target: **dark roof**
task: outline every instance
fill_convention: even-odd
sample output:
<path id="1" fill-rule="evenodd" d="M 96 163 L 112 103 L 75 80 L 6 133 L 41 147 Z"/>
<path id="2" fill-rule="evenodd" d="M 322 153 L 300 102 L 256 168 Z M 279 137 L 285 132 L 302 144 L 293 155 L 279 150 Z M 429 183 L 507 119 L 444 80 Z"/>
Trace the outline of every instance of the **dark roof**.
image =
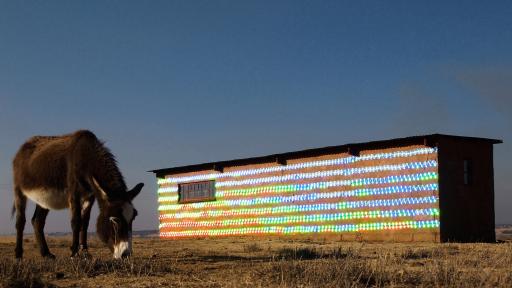
<path id="1" fill-rule="evenodd" d="M 436 146 L 440 138 L 449 138 L 462 141 L 483 142 L 494 144 L 502 143 L 502 140 L 484 138 L 437 134 L 425 135 L 368 142 L 347 144 L 335 146 L 330 146 L 276 154 L 247 158 L 196 164 L 176 167 L 157 169 L 149 171 L 154 173 L 158 176 L 169 174 L 173 174 L 191 172 L 205 170 L 213 170 L 222 171 L 224 167 L 240 166 L 254 164 L 275 162 L 285 164 L 287 159 L 294 159 L 332 154 L 337 153 L 349 153 L 353 155 L 358 155 L 359 151 L 374 149 L 378 149 L 422 144 L 423 145 L 434 147 Z"/>

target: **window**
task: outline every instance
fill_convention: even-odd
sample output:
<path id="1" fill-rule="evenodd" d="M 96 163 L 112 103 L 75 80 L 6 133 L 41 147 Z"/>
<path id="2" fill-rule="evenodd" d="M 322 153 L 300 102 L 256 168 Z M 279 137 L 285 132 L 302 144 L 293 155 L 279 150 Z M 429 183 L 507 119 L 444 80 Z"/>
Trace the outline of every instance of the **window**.
<path id="1" fill-rule="evenodd" d="M 471 185 L 472 183 L 472 161 L 467 159 L 466 158 L 463 162 L 464 180 L 464 185 Z"/>
<path id="2" fill-rule="evenodd" d="M 202 202 L 215 200 L 215 181 L 200 181 L 202 182 L 187 183 L 179 184 L 178 187 L 179 198 L 178 203 Z"/>

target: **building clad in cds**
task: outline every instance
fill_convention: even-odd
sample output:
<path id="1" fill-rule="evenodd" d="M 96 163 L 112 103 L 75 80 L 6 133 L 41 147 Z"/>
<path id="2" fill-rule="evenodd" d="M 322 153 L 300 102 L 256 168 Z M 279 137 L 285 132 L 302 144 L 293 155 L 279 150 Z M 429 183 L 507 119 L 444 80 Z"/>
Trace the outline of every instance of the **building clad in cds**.
<path id="1" fill-rule="evenodd" d="M 494 218 L 493 145 L 502 141 L 491 139 L 434 134 L 428 135 L 327 147 L 256 157 L 153 170 L 157 177 L 160 226 L 160 237 L 165 238 L 241 236 L 246 235 L 297 237 L 304 236 L 337 238 L 341 240 L 463 242 L 482 241 L 495 242 Z"/>

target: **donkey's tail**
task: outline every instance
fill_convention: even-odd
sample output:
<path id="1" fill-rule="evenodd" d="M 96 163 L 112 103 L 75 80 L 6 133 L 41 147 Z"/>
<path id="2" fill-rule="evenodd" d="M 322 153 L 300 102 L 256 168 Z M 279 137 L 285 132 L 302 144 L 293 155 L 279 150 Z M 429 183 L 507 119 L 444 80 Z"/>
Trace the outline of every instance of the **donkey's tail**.
<path id="1" fill-rule="evenodd" d="M 12 220 L 16 211 L 16 206 L 15 208 L 14 202 L 12 207 L 11 214 L 11 218 Z"/>

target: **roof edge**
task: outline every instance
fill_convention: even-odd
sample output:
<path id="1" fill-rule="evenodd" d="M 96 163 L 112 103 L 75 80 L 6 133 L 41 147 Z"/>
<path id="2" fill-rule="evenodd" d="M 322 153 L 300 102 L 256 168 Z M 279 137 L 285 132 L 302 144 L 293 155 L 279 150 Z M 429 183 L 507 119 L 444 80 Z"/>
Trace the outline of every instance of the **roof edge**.
<path id="1" fill-rule="evenodd" d="M 439 139 L 444 138 L 448 138 L 466 141 L 486 142 L 492 144 L 500 144 L 504 141 L 496 139 L 440 134 L 431 134 L 427 135 L 423 135 L 367 142 L 355 143 L 333 146 L 329 146 L 318 148 L 313 148 L 295 151 L 268 155 L 211 162 L 158 169 L 146 171 L 154 173 L 158 176 L 164 174 L 174 174 L 191 172 L 203 170 L 214 170 L 222 172 L 224 167 L 240 166 L 253 164 L 268 163 L 274 162 L 283 164 L 289 159 L 293 159 L 318 156 L 336 153 L 349 153 L 355 156 L 360 151 L 388 147 L 397 147 L 418 144 L 435 147 L 438 143 Z"/>

